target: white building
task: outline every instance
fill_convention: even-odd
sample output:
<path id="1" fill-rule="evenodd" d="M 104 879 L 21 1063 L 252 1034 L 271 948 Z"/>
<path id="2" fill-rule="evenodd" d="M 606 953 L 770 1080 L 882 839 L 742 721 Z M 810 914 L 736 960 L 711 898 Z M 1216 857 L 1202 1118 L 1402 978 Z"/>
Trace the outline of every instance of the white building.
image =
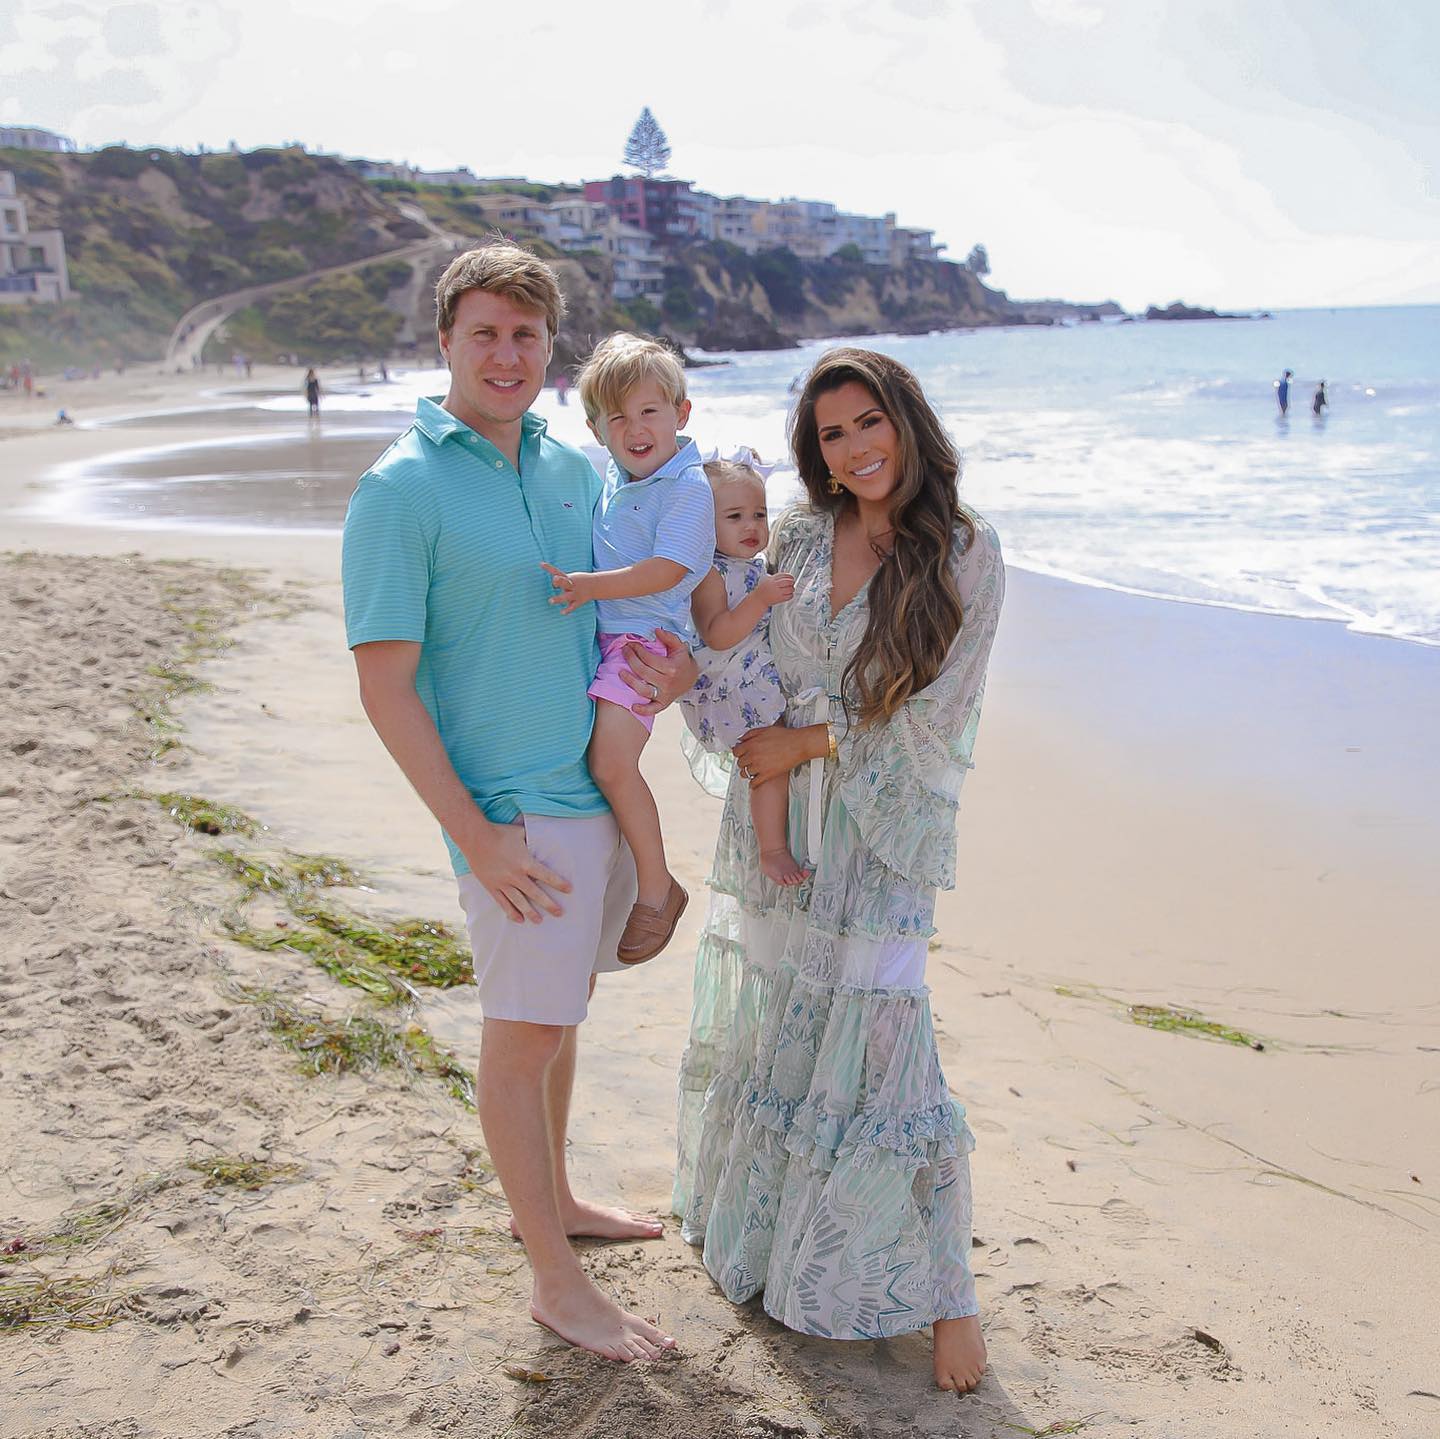
<path id="1" fill-rule="evenodd" d="M 842 213 L 837 213 L 834 234 L 835 245 L 831 253 L 852 245 L 858 250 L 863 261 L 870 264 L 889 265 L 891 252 L 890 239 L 886 222 L 883 218 Z"/>
<path id="2" fill-rule="evenodd" d="M 655 299 L 663 293 L 664 262 L 652 235 L 643 229 L 620 221 L 606 204 L 576 197 L 531 207 L 534 212 L 525 223 L 557 247 L 570 252 L 593 251 L 610 256 L 613 270 L 612 297 L 620 301 L 641 297 Z M 501 210 L 502 226 L 506 210 Z"/>
<path id="3" fill-rule="evenodd" d="M 77 147 L 72 139 L 38 127 L 16 126 L 0 126 L 0 148 L 9 148 L 55 152 L 60 153 L 74 152 Z"/>
<path id="4" fill-rule="evenodd" d="M 755 253 L 759 246 L 759 220 L 769 202 L 739 196 L 711 197 L 711 221 L 714 239 L 735 245 L 748 253 Z"/>
<path id="5" fill-rule="evenodd" d="M 602 231 L 611 217 L 608 205 L 580 198 L 571 198 L 551 202 L 545 209 L 545 217 L 542 232 L 548 241 L 567 251 L 604 250 Z"/>
<path id="6" fill-rule="evenodd" d="M 944 246 L 934 244 L 932 231 L 898 227 L 894 213 L 879 217 L 840 212 L 833 204 L 790 197 L 775 202 L 740 196 L 718 197 L 695 191 L 693 199 L 708 202 L 708 229 L 704 236 L 731 243 L 751 255 L 770 248 L 786 248 L 805 260 L 825 259 L 852 245 L 865 263 L 877 265 L 899 265 L 914 259 L 936 260 Z"/>
<path id="7" fill-rule="evenodd" d="M 53 303 L 69 298 L 70 293 L 63 235 L 58 229 L 33 231 L 29 229 L 24 201 L 17 196 L 13 173 L 0 171 L 0 304 Z"/>
<path id="8" fill-rule="evenodd" d="M 655 299 L 663 294 L 664 261 L 656 249 L 654 238 L 646 231 L 611 218 L 601 230 L 604 251 L 612 257 L 614 276 L 612 290 L 614 298 L 622 300 L 640 297 Z"/>

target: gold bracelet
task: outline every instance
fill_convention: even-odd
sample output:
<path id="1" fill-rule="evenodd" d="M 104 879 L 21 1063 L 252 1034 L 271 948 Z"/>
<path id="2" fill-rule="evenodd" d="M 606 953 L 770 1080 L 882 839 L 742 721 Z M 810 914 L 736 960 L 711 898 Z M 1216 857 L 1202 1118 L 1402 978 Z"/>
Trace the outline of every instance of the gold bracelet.
<path id="1" fill-rule="evenodd" d="M 827 759 L 834 762 L 838 757 L 838 743 L 836 734 L 833 724 L 826 722 L 827 740 Z"/>

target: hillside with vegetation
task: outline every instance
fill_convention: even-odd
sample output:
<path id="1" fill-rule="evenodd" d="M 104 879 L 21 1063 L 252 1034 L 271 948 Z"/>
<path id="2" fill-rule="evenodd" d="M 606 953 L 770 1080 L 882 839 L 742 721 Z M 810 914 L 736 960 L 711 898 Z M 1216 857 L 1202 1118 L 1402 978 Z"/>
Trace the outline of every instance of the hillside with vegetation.
<path id="1" fill-rule="evenodd" d="M 0 149 L 0 169 L 13 170 L 33 228 L 64 231 L 74 297 L 68 303 L 0 309 L 0 357 L 32 359 L 43 368 L 159 359 L 176 322 L 191 306 L 210 298 L 385 253 L 441 232 L 459 244 L 494 237 L 516 196 L 542 203 L 577 193 L 566 187 L 521 184 L 495 188 L 366 179 L 342 161 L 292 148 L 196 155 L 112 147 L 91 153 L 55 154 Z M 644 329 L 687 345 L 715 349 L 775 348 L 816 336 L 1023 323 L 1031 318 L 964 265 L 918 262 L 893 268 L 865 264 L 856 256 L 804 262 L 783 248 L 752 255 L 722 242 L 668 249 L 663 295 L 619 304 L 612 297 L 613 261 L 598 251 L 562 252 L 523 230 L 514 236 L 557 266 L 570 310 L 555 366 L 572 366 L 600 336 L 616 328 Z M 236 349 L 261 359 L 294 353 L 308 362 L 375 357 L 409 343 L 428 356 L 433 315 L 431 292 L 441 264 L 384 259 L 348 274 L 328 276 L 259 300 L 234 314 L 209 343 L 206 358 L 220 360 Z"/>
<path id="2" fill-rule="evenodd" d="M 0 168 L 13 171 L 33 229 L 56 227 L 64 233 L 74 299 L 63 305 L 0 310 L 0 353 L 33 355 L 37 363 L 97 363 L 158 358 L 177 319 L 192 305 L 205 298 L 395 249 L 427 233 L 332 159 L 309 155 L 297 148 L 200 155 L 112 147 L 92 153 L 56 154 L 0 149 Z M 384 308 L 383 277 L 364 275 L 321 297 L 328 309 L 349 298 L 359 306 L 348 325 L 363 336 Z M 293 313 L 284 316 L 281 328 L 293 330 Z"/>

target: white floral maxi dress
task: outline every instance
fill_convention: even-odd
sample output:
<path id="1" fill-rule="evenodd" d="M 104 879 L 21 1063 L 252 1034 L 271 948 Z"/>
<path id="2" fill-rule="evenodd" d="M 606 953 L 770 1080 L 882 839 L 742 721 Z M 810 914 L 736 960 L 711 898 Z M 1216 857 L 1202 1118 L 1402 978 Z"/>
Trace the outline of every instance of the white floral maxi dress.
<path id="1" fill-rule="evenodd" d="M 832 1338 L 883 1338 L 978 1312 L 969 1260 L 972 1208 L 968 1156 L 975 1143 L 941 1071 L 924 973 L 936 891 L 955 883 L 955 812 L 978 725 L 987 661 L 1004 592 L 1003 566 L 995 531 L 976 515 L 957 529 L 956 575 L 965 618 L 939 676 L 882 725 L 850 729 L 838 696 L 842 675 L 868 624 L 867 585 L 837 614 L 830 613 L 833 519 L 803 507 L 782 520 L 773 548 L 776 568 L 796 575 L 795 596 L 771 612 L 770 644 L 789 703 L 785 722 L 795 727 L 829 718 L 839 738 L 838 760 L 824 763 L 821 841 L 811 880 L 794 888 L 774 886 L 760 872 L 746 783 L 731 774 L 711 878 L 712 902 L 697 953 L 691 1034 L 681 1067 L 674 1213 L 728 1299 L 740 1303 L 763 1289 L 765 1311 L 793 1330 Z M 789 821 L 792 848 L 805 845 L 809 766 L 791 774 Z"/>

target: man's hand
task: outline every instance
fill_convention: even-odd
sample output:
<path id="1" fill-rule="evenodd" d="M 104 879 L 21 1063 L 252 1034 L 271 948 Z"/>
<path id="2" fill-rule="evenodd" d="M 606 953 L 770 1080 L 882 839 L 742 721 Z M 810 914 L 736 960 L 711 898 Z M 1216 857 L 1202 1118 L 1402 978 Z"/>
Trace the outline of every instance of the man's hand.
<path id="1" fill-rule="evenodd" d="M 518 922 L 542 923 L 541 910 L 558 917 L 564 911 L 548 890 L 569 893 L 572 884 L 535 858 L 527 846 L 523 824 L 487 824 L 480 836 L 458 843 L 474 875 L 510 920 Z"/>
<path id="2" fill-rule="evenodd" d="M 665 656 L 656 655 L 635 642 L 625 646 L 625 657 L 630 668 L 621 670 L 620 676 L 645 702 L 631 707 L 636 714 L 655 715 L 692 688 L 699 674 L 698 666 L 678 636 L 666 630 L 657 629 L 654 637 L 666 648 Z"/>
<path id="3" fill-rule="evenodd" d="M 790 600 L 794 595 L 795 579 L 793 575 L 786 573 L 774 573 L 763 576 L 755 587 L 755 591 L 767 607 Z"/>
<path id="4" fill-rule="evenodd" d="M 593 576 L 586 572 L 566 573 L 545 562 L 541 562 L 541 567 L 551 576 L 551 582 L 557 593 L 549 598 L 549 604 L 563 606 L 561 614 L 569 614 L 582 605 L 591 601 L 596 597 L 592 591 Z"/>

